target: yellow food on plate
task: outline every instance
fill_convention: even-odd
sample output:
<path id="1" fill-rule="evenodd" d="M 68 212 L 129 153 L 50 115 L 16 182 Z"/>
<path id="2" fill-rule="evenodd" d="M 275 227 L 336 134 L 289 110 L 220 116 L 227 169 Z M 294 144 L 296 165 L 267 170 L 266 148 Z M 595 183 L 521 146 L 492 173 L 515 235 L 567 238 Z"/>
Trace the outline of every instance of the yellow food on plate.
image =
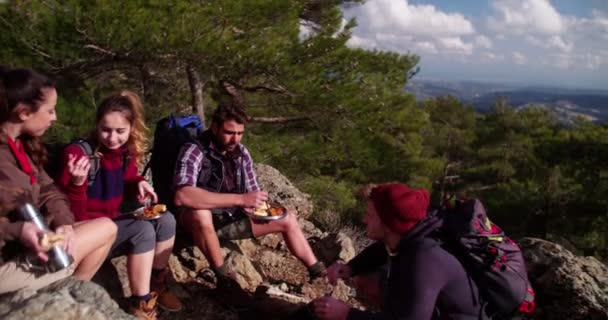
<path id="1" fill-rule="evenodd" d="M 65 240 L 65 235 L 62 233 L 48 233 L 43 235 L 40 239 L 40 245 L 43 249 L 43 251 L 48 251 L 52 248 L 57 245 L 62 245 Z"/>
<path id="2" fill-rule="evenodd" d="M 254 214 L 258 216 L 268 216 L 268 209 L 270 208 L 267 202 L 264 202 L 262 206 L 258 208 L 256 208 L 255 212 L 254 210 Z"/>

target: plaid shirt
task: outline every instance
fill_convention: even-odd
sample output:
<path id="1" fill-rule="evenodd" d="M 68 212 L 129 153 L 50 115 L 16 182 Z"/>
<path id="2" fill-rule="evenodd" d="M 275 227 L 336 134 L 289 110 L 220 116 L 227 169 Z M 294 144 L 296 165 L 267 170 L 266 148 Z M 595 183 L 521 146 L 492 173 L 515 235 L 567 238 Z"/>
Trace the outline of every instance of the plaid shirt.
<path id="1" fill-rule="evenodd" d="M 176 165 L 173 185 L 176 191 L 179 187 L 187 186 L 196 186 L 201 168 L 203 157 L 203 152 L 197 144 L 191 143 L 187 143 L 181 148 Z M 236 161 L 235 168 L 242 171 L 245 176 L 245 192 L 259 191 L 260 189 L 255 172 L 253 168 L 253 161 L 249 152 L 243 145 L 239 144 L 239 147 L 242 154 L 242 161 Z M 212 141 L 209 146 L 210 148 L 215 149 Z"/>

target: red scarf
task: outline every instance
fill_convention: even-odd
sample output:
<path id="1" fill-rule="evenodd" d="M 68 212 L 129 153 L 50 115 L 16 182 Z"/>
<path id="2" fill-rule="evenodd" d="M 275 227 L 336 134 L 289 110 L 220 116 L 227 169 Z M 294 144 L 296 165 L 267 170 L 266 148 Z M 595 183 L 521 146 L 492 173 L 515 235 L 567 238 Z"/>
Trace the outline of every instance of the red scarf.
<path id="1" fill-rule="evenodd" d="M 24 172 L 30 176 L 30 183 L 33 184 L 36 182 L 36 178 L 34 172 L 24 148 L 23 147 L 21 141 L 17 139 L 16 143 L 9 137 L 7 137 L 8 144 L 12 152 L 16 159 L 19 166 Z"/>

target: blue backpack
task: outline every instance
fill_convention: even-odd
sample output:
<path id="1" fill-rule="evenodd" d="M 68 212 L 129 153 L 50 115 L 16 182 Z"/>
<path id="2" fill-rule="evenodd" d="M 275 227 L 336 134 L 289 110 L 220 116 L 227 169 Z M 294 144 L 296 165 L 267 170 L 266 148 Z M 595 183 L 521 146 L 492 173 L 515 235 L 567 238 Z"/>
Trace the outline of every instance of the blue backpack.
<path id="1" fill-rule="evenodd" d="M 172 186 L 174 177 L 174 172 L 177 160 L 181 147 L 187 142 L 194 142 L 204 129 L 204 124 L 198 115 L 177 116 L 172 114 L 158 121 L 154 134 L 154 139 L 151 157 L 142 174 L 146 175 L 148 169 L 151 169 L 152 177 L 152 181 L 160 203 L 166 204 L 170 209 L 174 208 L 174 194 Z"/>

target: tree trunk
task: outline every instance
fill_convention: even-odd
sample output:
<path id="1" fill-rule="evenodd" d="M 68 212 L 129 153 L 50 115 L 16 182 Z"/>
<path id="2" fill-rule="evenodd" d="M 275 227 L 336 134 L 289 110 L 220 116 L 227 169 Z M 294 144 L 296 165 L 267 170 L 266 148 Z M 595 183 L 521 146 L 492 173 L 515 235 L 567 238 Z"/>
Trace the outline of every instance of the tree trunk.
<path id="1" fill-rule="evenodd" d="M 203 95 L 204 82 L 202 81 L 199 73 L 193 65 L 189 64 L 186 66 L 186 70 L 191 93 L 191 98 L 192 112 L 198 115 L 204 123 L 205 121 Z"/>
<path id="2" fill-rule="evenodd" d="M 147 103 L 152 103 L 151 98 L 153 96 L 152 91 L 152 77 L 150 69 L 146 64 L 142 64 L 139 69 L 141 80 L 141 90 L 143 98 L 143 100 Z"/>
<path id="3" fill-rule="evenodd" d="M 220 88 L 225 92 L 223 93 L 227 94 L 233 105 L 239 107 L 244 108 L 244 98 L 242 93 L 240 89 L 232 83 L 228 81 L 224 80 L 220 80 Z"/>

